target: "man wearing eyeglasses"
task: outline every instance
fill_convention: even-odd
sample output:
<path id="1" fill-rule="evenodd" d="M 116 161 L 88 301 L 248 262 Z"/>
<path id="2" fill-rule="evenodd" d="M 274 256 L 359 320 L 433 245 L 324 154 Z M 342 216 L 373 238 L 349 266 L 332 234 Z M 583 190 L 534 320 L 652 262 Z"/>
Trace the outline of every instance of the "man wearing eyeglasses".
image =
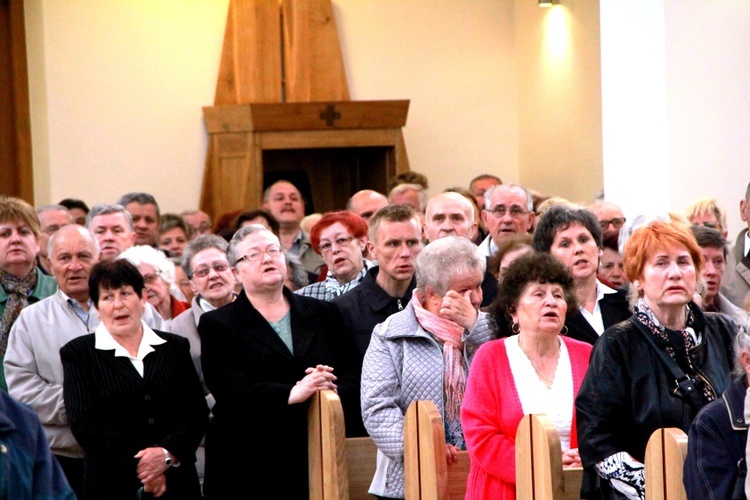
<path id="1" fill-rule="evenodd" d="M 491 257 L 496 254 L 501 243 L 514 234 L 528 233 L 533 226 L 535 215 L 533 209 L 533 198 L 527 189 L 517 184 L 504 184 L 490 187 L 485 193 L 485 208 L 482 212 L 482 219 L 490 234 L 480 245 L 480 251 L 487 257 Z"/>
<path id="2" fill-rule="evenodd" d="M 598 200 L 587 208 L 597 217 L 601 227 L 603 239 L 612 238 L 619 238 L 620 230 L 626 221 L 622 208 L 611 202 L 603 200 Z"/>

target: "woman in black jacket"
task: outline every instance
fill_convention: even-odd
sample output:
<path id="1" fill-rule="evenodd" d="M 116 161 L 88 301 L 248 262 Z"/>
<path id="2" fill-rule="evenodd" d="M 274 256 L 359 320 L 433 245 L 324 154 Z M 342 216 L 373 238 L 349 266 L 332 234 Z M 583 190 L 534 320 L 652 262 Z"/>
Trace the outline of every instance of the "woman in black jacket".
<path id="1" fill-rule="evenodd" d="M 594 347 L 590 365 L 576 401 L 579 430 L 579 449 L 584 467 L 583 498 L 645 498 L 643 464 L 646 444 L 654 430 L 664 427 L 677 427 L 687 432 L 695 416 L 704 405 L 720 396 L 729 384 L 733 357 L 732 343 L 739 327 L 724 315 L 702 312 L 692 299 L 703 261 L 700 249 L 686 226 L 678 223 L 656 221 L 635 231 L 626 244 L 624 254 L 626 272 L 638 294 L 634 316 L 606 330 Z M 676 379 L 682 379 L 682 386 L 676 386 Z"/>

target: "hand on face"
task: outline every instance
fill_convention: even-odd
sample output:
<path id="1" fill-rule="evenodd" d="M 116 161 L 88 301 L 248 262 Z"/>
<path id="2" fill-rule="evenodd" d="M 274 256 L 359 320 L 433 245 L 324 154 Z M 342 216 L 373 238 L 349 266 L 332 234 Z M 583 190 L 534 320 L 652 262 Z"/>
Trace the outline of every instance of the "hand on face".
<path id="1" fill-rule="evenodd" d="M 449 290 L 443 298 L 442 304 L 439 312 L 440 316 L 453 322 L 461 326 L 466 330 L 471 330 L 475 325 L 478 314 L 478 306 L 473 303 L 477 299 L 471 295 L 476 295 L 475 290 L 465 290 L 463 295 L 453 290 Z M 481 287 L 479 290 L 479 302 L 481 305 Z"/>

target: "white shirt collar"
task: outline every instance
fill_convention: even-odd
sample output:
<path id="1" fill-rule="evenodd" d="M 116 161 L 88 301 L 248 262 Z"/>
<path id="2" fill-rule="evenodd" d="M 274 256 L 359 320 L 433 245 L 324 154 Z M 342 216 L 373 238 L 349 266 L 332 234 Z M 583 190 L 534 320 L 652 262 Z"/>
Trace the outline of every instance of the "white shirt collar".
<path id="1" fill-rule="evenodd" d="M 143 329 L 143 334 L 136 357 L 131 356 L 125 348 L 119 344 L 107 329 L 103 322 L 100 322 L 95 331 L 95 348 L 101 350 L 115 350 L 114 355 L 142 361 L 146 355 L 154 351 L 153 346 L 165 343 L 166 341 L 157 335 L 146 323 L 141 320 L 141 325 Z"/>
<path id="2" fill-rule="evenodd" d="M 744 249 L 743 256 L 747 256 L 748 252 L 749 250 L 750 252 L 750 231 L 749 229 L 746 233 L 745 231 L 744 240 Z"/>

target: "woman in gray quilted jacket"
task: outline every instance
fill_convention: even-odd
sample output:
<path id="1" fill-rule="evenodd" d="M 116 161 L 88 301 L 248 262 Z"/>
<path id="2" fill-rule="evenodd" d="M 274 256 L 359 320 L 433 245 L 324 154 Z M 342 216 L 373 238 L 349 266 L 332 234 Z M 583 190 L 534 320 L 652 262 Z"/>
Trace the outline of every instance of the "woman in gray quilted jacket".
<path id="1" fill-rule="evenodd" d="M 407 307 L 375 327 L 363 364 L 361 392 L 363 420 L 367 431 L 378 447 L 377 468 L 369 492 L 379 498 L 395 499 L 404 498 L 404 475 L 403 430 L 404 416 L 409 405 L 416 400 L 432 400 L 443 415 L 449 462 L 455 460 L 457 451 L 465 448 L 460 422 L 460 408 L 470 361 L 477 347 L 492 337 L 486 314 L 478 311 L 482 298 L 481 287 L 486 261 L 475 245 L 465 238 L 452 236 L 439 239 L 427 245 L 417 258 L 416 265 L 417 288 Z"/>

